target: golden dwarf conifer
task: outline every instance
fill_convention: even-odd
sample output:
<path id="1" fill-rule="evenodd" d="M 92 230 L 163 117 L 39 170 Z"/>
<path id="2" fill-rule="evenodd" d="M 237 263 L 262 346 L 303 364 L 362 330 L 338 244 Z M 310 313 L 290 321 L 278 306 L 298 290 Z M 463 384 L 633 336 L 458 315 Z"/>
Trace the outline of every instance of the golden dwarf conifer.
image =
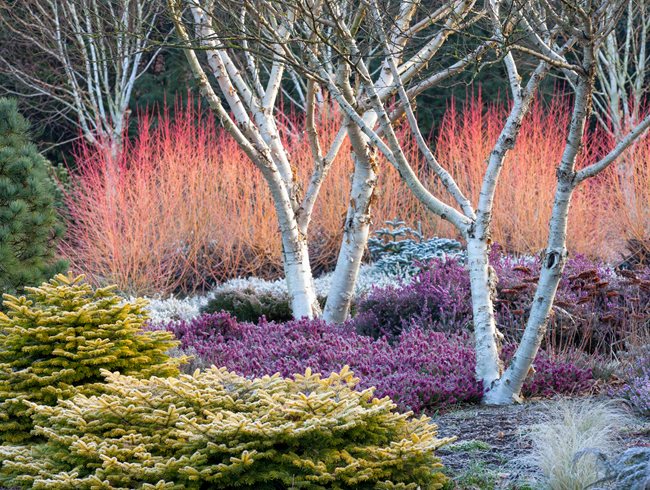
<path id="1" fill-rule="evenodd" d="M 316 489 L 440 489 L 445 481 L 435 450 L 453 439 L 437 439 L 435 425 L 426 417 L 417 418 L 396 412 L 393 401 L 373 398 L 373 390 L 355 391 L 358 381 L 347 368 L 324 379 L 309 371 L 292 379 L 275 376 L 251 379 L 213 367 L 205 371 L 178 377 L 141 379 L 104 371 L 107 383 L 105 393 L 99 396 L 78 395 L 52 407 L 28 403 L 34 409 L 35 432 L 45 438 L 45 442 L 27 449 L 20 447 L 0 447 L 0 457 L 5 461 L 0 470 L 0 482 L 12 486 L 46 489 L 197 489 L 244 488 L 267 489 L 301 488 Z"/>
<path id="2" fill-rule="evenodd" d="M 80 277 L 58 275 L 40 287 L 26 288 L 26 295 L 18 297 L 4 294 L 6 313 L 0 313 L 0 442 L 17 442 L 29 440 L 32 426 L 28 401 L 44 405 L 55 405 L 59 399 L 68 398 L 78 393 L 90 395 L 101 393 L 104 379 L 99 370 L 108 369 L 141 378 L 155 375 L 163 377 L 178 374 L 178 365 L 182 360 L 171 358 L 165 352 L 178 344 L 170 333 L 143 331 L 142 327 L 147 319 L 144 301 L 125 302 L 109 288 L 94 289 Z"/>

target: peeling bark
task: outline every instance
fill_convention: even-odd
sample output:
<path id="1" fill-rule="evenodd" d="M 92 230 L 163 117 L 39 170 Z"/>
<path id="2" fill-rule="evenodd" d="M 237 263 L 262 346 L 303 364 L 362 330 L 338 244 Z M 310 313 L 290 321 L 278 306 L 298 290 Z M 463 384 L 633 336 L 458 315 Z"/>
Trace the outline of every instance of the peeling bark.
<path id="1" fill-rule="evenodd" d="M 474 238 L 468 238 L 467 251 L 468 255 L 467 264 L 470 279 L 476 352 L 476 377 L 482 382 L 485 389 L 489 389 L 500 377 L 503 367 L 499 356 L 500 352 L 501 336 L 497 329 L 494 311 L 493 300 L 495 283 L 490 272 L 491 267 L 488 260 L 488 244 L 486 239 Z"/>
<path id="2" fill-rule="evenodd" d="M 340 323 L 346 320 L 348 316 L 358 274 L 367 243 L 371 222 L 371 203 L 377 183 L 377 151 L 367 143 L 367 139 L 355 125 L 349 125 L 349 135 L 352 143 L 355 162 L 350 201 L 345 221 L 343 238 L 336 267 L 333 276 L 330 291 L 324 313 L 324 319 L 329 322 Z"/>

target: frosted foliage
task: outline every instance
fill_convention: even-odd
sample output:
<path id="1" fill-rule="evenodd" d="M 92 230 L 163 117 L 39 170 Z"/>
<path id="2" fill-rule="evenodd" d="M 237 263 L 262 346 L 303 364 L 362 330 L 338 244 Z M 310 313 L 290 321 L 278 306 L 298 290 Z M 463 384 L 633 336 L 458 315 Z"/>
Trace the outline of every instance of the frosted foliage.
<path id="1" fill-rule="evenodd" d="M 253 277 L 232 279 L 218 286 L 206 295 L 188 297 L 183 299 L 172 297 L 166 299 L 158 298 L 149 298 L 148 308 L 152 323 L 156 324 L 165 323 L 172 320 L 190 320 L 200 315 L 202 307 L 217 294 L 232 291 L 251 290 L 260 295 L 271 295 L 281 299 L 287 299 L 288 295 L 286 282 L 283 278 L 273 281 Z M 361 267 L 355 289 L 355 296 L 359 297 L 367 292 L 373 287 L 382 287 L 399 283 L 408 282 L 408 278 L 384 273 L 372 265 L 363 264 Z M 326 298 L 331 284 L 332 274 L 328 273 L 316 278 L 314 282 L 317 296 Z"/>

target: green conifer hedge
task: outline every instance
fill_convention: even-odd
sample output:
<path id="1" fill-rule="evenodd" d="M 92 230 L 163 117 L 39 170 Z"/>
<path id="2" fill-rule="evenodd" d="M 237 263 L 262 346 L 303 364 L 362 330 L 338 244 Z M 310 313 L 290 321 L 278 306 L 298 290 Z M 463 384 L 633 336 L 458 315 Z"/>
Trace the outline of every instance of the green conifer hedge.
<path id="1" fill-rule="evenodd" d="M 53 407 L 32 404 L 36 430 L 47 442 L 30 448 L 0 446 L 0 455 L 5 461 L 0 470 L 0 480 L 9 485 L 47 489 L 212 489 L 235 488 L 275 489 L 301 488 L 318 489 L 440 489 L 445 481 L 435 450 L 454 439 L 437 439 L 435 425 L 426 417 L 414 419 L 408 414 L 397 413 L 395 404 L 387 398 L 373 399 L 373 390 L 355 391 L 357 381 L 347 367 L 325 379 L 308 371 L 291 379 L 276 376 L 250 379 L 213 367 L 205 371 L 173 378 L 140 379 L 104 371 L 107 383 L 105 394 L 95 397 L 78 395 Z"/>
<path id="2" fill-rule="evenodd" d="M 178 375 L 178 364 L 184 360 L 171 358 L 165 352 L 178 344 L 170 333 L 161 331 L 143 331 L 142 327 L 147 319 L 144 301 L 127 302 L 113 293 L 111 288 L 93 289 L 82 277 L 60 275 L 39 287 L 26 288 L 26 295 L 19 297 L 4 294 L 6 313 L 0 313 L 0 442 L 16 442 L 29 440 L 32 423 L 27 402 L 33 402 L 43 405 L 55 405 L 58 399 L 68 398 L 78 393 L 90 395 L 102 392 L 105 381 L 99 370 L 108 369 L 139 377 Z"/>
<path id="3" fill-rule="evenodd" d="M 25 286 L 34 286 L 67 268 L 66 263 L 55 257 L 57 239 L 63 234 L 63 228 L 57 214 L 55 202 L 57 191 L 56 185 L 50 176 L 50 164 L 29 140 L 29 122 L 19 114 L 15 101 L 5 98 L 0 98 L 0 292 L 15 293 Z"/>

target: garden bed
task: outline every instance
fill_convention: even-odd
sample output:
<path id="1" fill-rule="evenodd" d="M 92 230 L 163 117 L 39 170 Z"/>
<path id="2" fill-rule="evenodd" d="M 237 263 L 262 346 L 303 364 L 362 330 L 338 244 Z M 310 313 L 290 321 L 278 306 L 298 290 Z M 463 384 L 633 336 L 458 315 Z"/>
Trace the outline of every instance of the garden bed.
<path id="1" fill-rule="evenodd" d="M 462 407 L 440 413 L 432 417 L 434 422 L 439 426 L 439 436 L 444 437 L 457 436 L 457 440 L 454 444 L 443 447 L 439 452 L 447 473 L 453 477 L 457 490 L 474 489 L 524 489 L 534 481 L 541 478 L 540 470 L 524 461 L 532 446 L 531 440 L 526 436 L 531 427 L 544 421 L 546 415 L 554 406 L 568 402 L 566 397 L 557 397 L 552 399 L 540 400 L 530 400 L 523 404 L 508 406 L 482 406 Z M 628 411 L 629 421 L 618 428 L 618 436 L 623 450 L 630 447 L 641 446 L 650 447 L 650 417 L 637 415 Z M 586 403 L 596 403 L 604 399 L 600 397 L 570 398 L 575 401 L 580 400 Z"/>

